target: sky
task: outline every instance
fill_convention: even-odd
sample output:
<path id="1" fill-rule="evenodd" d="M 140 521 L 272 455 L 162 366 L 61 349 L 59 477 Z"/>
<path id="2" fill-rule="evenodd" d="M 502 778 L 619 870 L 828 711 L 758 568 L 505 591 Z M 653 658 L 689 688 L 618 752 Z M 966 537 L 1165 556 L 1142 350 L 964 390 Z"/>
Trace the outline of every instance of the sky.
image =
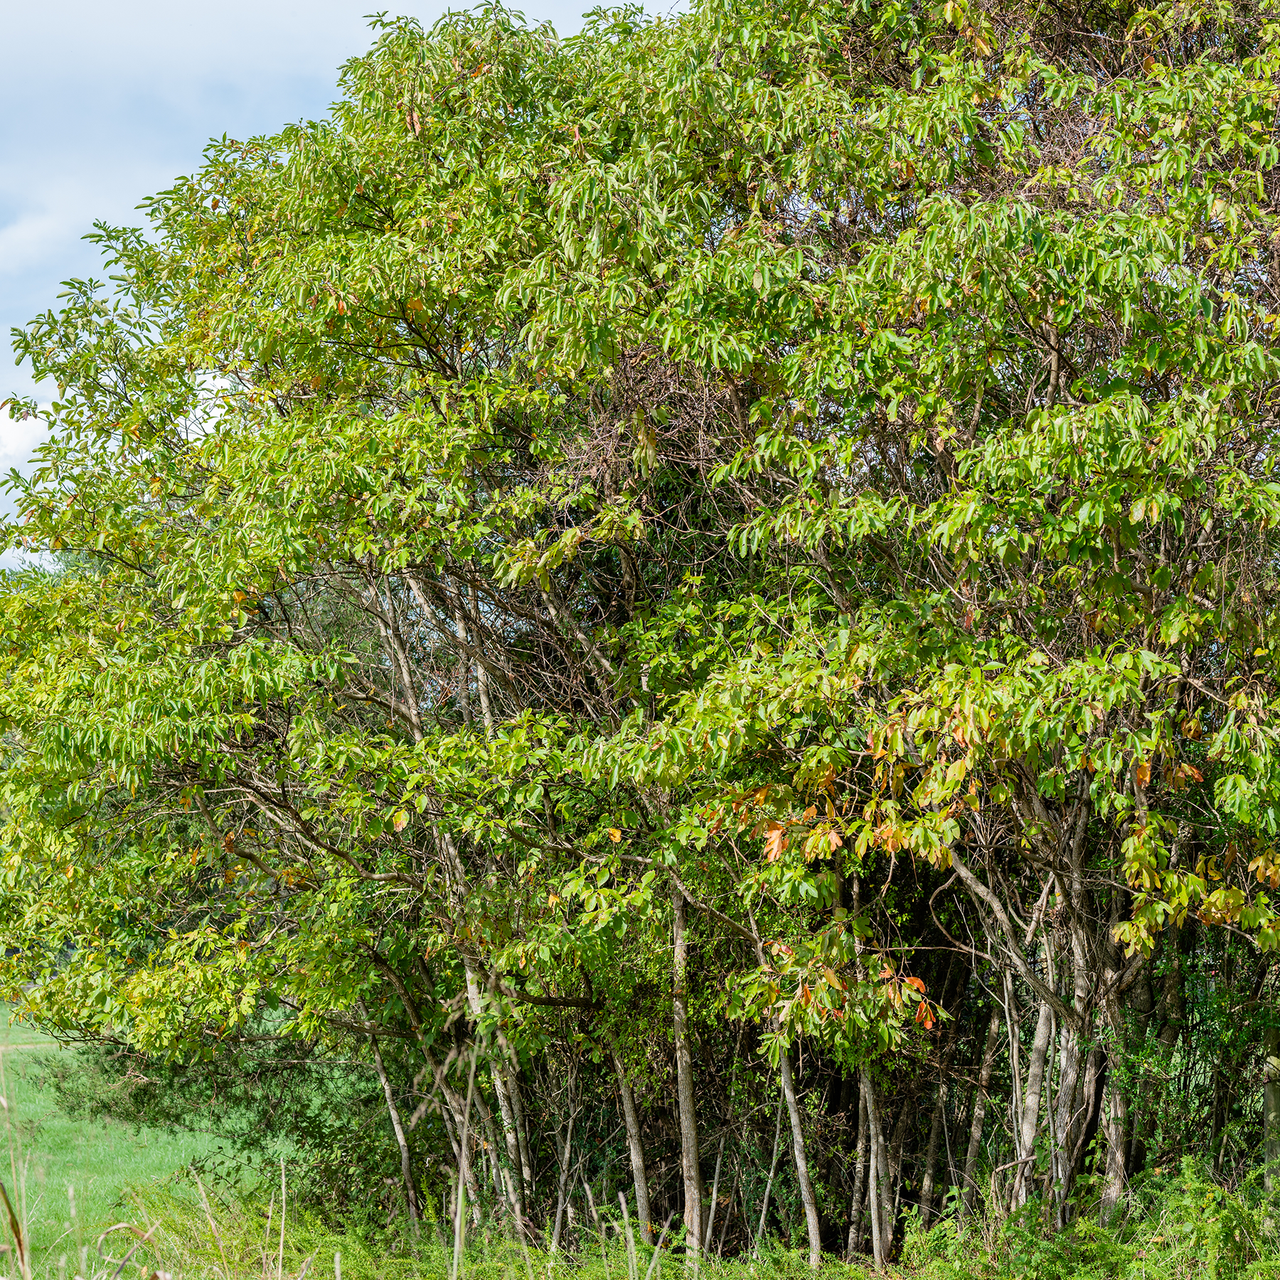
<path id="1" fill-rule="evenodd" d="M 138 202 L 198 167 L 203 147 L 212 136 L 246 137 L 274 131 L 290 121 L 321 116 L 336 96 L 337 67 L 372 43 L 365 16 L 380 3 L 429 24 L 450 6 L 441 0 L 224 0 L 0 0 L 0 31 L 4 32 L 5 72 L 0 78 L 0 401 L 13 393 L 51 397 L 12 362 L 8 332 L 55 304 L 63 279 L 101 275 L 95 247 L 82 241 L 96 219 L 118 224 L 139 224 Z M 39 419 L 16 423 L 0 412 L 0 474 L 24 465 L 43 432 Z M 573 34 L 592 0 L 512 0 L 530 21 L 550 20 L 561 34 Z"/>

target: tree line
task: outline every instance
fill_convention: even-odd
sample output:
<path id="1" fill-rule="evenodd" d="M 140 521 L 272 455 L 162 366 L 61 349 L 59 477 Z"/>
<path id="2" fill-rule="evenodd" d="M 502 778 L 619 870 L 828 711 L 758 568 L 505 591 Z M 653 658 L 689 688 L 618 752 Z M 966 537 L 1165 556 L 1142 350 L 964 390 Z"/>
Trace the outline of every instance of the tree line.
<path id="1" fill-rule="evenodd" d="M 601 9 L 568 41 L 496 7 L 420 26 L 378 18 L 373 49 L 345 65 L 332 114 L 261 139 L 211 143 L 200 169 L 146 203 L 146 228 L 97 227 L 109 280 L 69 281 L 59 306 L 14 335 L 18 353 L 58 399 L 8 405 L 51 428 L 29 475 L 11 475 L 7 548 L 37 555 L 0 585 L 5 990 L 22 1014 L 68 1041 L 97 1047 L 117 1105 L 236 1123 L 244 1143 L 288 1134 L 336 1213 L 369 1198 L 405 1222 L 492 1217 L 557 1249 L 617 1212 L 695 1252 L 751 1252 L 777 1233 L 822 1253 L 894 1256 L 909 1217 L 1026 1213 L 1047 1232 L 1122 1210 L 1131 1185 L 1193 1155 L 1230 1180 L 1280 1155 L 1280 1020 L 1274 1013 L 1278 812 L 1276 594 L 1280 33 L 1274 6 L 733 1 L 665 20 Z"/>

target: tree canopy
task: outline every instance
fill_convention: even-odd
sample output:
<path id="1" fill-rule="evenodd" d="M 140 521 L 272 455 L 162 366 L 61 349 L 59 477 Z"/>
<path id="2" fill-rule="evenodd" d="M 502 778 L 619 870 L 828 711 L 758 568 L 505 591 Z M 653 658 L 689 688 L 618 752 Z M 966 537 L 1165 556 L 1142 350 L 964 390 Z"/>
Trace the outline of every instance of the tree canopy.
<path id="1" fill-rule="evenodd" d="M 78 282 L 15 338 L 35 377 L 56 383 L 48 435 L 29 476 L 12 475 L 7 547 L 45 554 L 0 583 L 5 988 L 25 1014 L 63 1035 L 217 1073 L 231 1062 L 358 1060 L 411 1218 L 447 1183 L 557 1237 L 576 1184 L 624 1166 L 642 1228 L 679 1211 L 690 1248 L 713 1248 L 723 1154 L 737 1174 L 719 1225 L 742 1248 L 767 1224 L 752 1169 L 777 1168 L 781 1133 L 811 1253 L 868 1247 L 884 1262 L 907 1204 L 940 1209 L 939 1125 L 964 1208 L 1041 1197 L 1059 1227 L 1075 1212 L 1077 1175 L 1096 1167 L 1106 1214 L 1157 1142 L 1229 1160 L 1232 1098 L 1202 1064 L 1261 1075 L 1272 953 L 1280 941 L 1276 444 L 1280 415 L 1280 13 L 1273 5 L 731 0 L 660 21 L 630 9 L 599 11 L 568 41 L 497 7 L 419 25 L 379 18 L 372 50 L 346 64 L 332 114 L 261 139 L 212 143 L 199 170 L 146 203 L 143 230 L 97 227 L 110 278 Z M 1135 1062 L 1194 1063 L 1179 1086 L 1154 1088 Z M 1224 982 L 1238 1041 L 1209 1043 Z M 1179 1129 L 1197 1107 L 1212 1121 L 1201 1139 Z"/>

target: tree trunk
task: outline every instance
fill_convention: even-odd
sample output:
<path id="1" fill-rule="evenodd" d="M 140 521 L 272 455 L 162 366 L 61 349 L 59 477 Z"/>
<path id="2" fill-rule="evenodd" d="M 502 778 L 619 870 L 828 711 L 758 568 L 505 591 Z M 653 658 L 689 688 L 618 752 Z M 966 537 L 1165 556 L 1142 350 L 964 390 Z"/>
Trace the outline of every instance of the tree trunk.
<path id="1" fill-rule="evenodd" d="M 763 1193 L 758 1227 L 753 1247 L 753 1258 L 758 1261 L 761 1242 L 766 1228 L 769 1203 L 772 1187 L 777 1168 L 781 1142 L 782 1115 L 783 1105 L 780 1101 L 778 1111 L 770 1167 Z"/>
<path id="2" fill-rule="evenodd" d="M 560 1167 L 557 1190 L 557 1201 L 550 1244 L 550 1252 L 554 1253 L 558 1251 L 560 1242 L 571 1172 L 572 1146 L 572 1137 L 576 1110 L 571 1106 L 569 1111 L 562 1150 L 560 1154 Z"/>
<path id="3" fill-rule="evenodd" d="M 507 1076 L 519 1151 L 520 1166 L 523 1179 L 523 1194 L 526 1204 L 535 1194 L 533 1166 L 528 1147 L 520 1081 L 518 1060 L 513 1052 L 509 1052 L 510 1062 Z"/>
<path id="4" fill-rule="evenodd" d="M 637 1220 L 642 1237 L 646 1243 L 653 1245 L 655 1241 L 651 1217 L 646 1169 L 641 1130 L 632 1089 L 615 1039 L 610 1034 L 609 1041 L 618 1081 L 627 1137 L 636 1203 Z"/>
<path id="5" fill-rule="evenodd" d="M 718 1206 L 718 1196 L 723 1154 L 727 1136 L 727 1132 L 722 1132 L 718 1147 L 713 1176 L 713 1181 L 704 1223 L 705 1251 L 709 1251 L 714 1237 L 714 1229 Z"/>
<path id="6" fill-rule="evenodd" d="M 851 1260 L 854 1254 L 861 1251 L 863 1242 L 863 1201 L 867 1186 L 869 1158 L 869 1133 L 868 1112 L 865 1092 L 860 1089 L 858 1130 L 855 1152 L 855 1178 L 851 1204 L 847 1246 L 847 1260 Z"/>
<path id="7" fill-rule="evenodd" d="M 1104 1113 L 1104 1123 L 1107 1140 L 1106 1176 L 1101 1202 L 1101 1220 L 1105 1226 L 1124 1198 L 1126 1185 L 1126 1171 L 1125 1166 L 1127 1106 L 1114 1072 L 1107 1086 Z"/>
<path id="8" fill-rule="evenodd" d="M 1059 1066 L 1057 1104 L 1054 1118 L 1056 1140 L 1052 1156 L 1054 1223 L 1057 1230 L 1066 1229 L 1068 1205 L 1074 1182 L 1077 1135 L 1080 1131 L 1082 1107 L 1076 1102 L 1080 1090 L 1080 1034 L 1064 1022 L 1059 1033 Z"/>
<path id="9" fill-rule="evenodd" d="M 525 1196 L 523 1170 L 514 1110 L 507 1086 L 504 1061 L 491 1060 L 490 1073 L 499 1106 L 507 1163 L 513 1174 L 509 1188 L 513 1195 L 512 1210 L 518 1234 L 525 1233 Z M 469 962 L 464 965 L 469 1006 L 478 1028 L 483 1012 L 483 1004 L 474 970 Z M 498 1183 L 500 1194 L 505 1179 Z"/>
<path id="10" fill-rule="evenodd" d="M 816 1270 L 821 1262 L 821 1226 L 814 1190 L 807 1163 L 805 1143 L 789 1054 L 784 1048 L 779 1061 L 781 1085 L 790 1120 L 793 1153 L 801 1198 L 805 1212 L 809 1247 L 809 1266 Z"/>
<path id="11" fill-rule="evenodd" d="M 1052 1011 L 1047 1003 L 1042 1001 L 1029 1058 L 1020 1126 L 1016 1134 L 1018 1163 L 1012 1185 L 1011 1201 L 1015 1208 L 1025 1203 L 1028 1197 L 1035 1152 L 1035 1143 L 1039 1122 L 1045 1070 L 1053 1023 Z"/>
<path id="12" fill-rule="evenodd" d="M 943 1081 L 939 1085 L 937 1098 L 933 1113 L 925 1156 L 920 1196 L 920 1219 L 922 1228 L 928 1228 L 933 1213 L 937 1160 L 941 1134 L 946 1094 L 946 1085 Z"/>
<path id="13" fill-rule="evenodd" d="M 672 893 L 673 911 L 673 1024 L 677 1078 L 677 1099 L 681 1139 L 681 1154 L 684 1194 L 684 1218 L 687 1248 L 696 1255 L 700 1251 L 702 1236 L 702 1205 L 703 1189 L 701 1175 L 692 1065 L 687 1026 L 687 967 L 688 959 L 684 894 L 676 887 Z"/>
<path id="14" fill-rule="evenodd" d="M 893 1233 L 892 1202 L 892 1187 L 879 1107 L 869 1067 L 862 1067 L 862 1087 L 867 1100 L 869 1143 L 869 1184 L 868 1205 L 871 1227 L 874 1266 L 881 1271 L 887 1266 L 892 1246 Z"/>
<path id="15" fill-rule="evenodd" d="M 377 1072 L 383 1091 L 388 1113 L 399 1150 L 402 1179 L 405 1189 L 409 1216 L 413 1232 L 417 1233 L 417 1225 L 421 1216 L 417 1191 L 413 1180 L 409 1145 L 399 1112 L 394 1099 L 394 1093 L 375 1036 L 370 1035 L 369 1039 L 372 1047 Z"/>
<path id="16" fill-rule="evenodd" d="M 904 1162 L 904 1153 L 907 1133 L 915 1113 L 915 1102 L 916 1092 L 913 1087 L 901 1104 L 899 1114 L 890 1140 L 886 1145 L 888 1154 L 887 1167 L 891 1190 L 890 1201 L 892 1205 L 892 1220 L 896 1222 L 903 1180 Z"/>
<path id="17" fill-rule="evenodd" d="M 963 1206 L 967 1214 L 973 1214 L 977 1195 L 976 1168 L 985 1117 L 986 1107 L 997 1047 L 999 1042 L 1000 1016 L 998 1009 L 992 1009 L 980 1071 L 964 1168 Z"/>
<path id="18" fill-rule="evenodd" d="M 1128 1115 L 1127 1101 L 1121 1086 L 1121 1070 L 1110 1070 L 1103 1119 L 1107 1141 L 1106 1175 L 1101 1199 L 1100 1214 L 1103 1224 L 1107 1224 L 1125 1196 L 1127 1184 Z M 1120 983 L 1122 959 L 1112 941 L 1114 932 L 1105 934 L 1109 947 L 1102 966 L 1102 986 L 1105 994 L 1102 1005 L 1111 1035 L 1110 1053 L 1117 1067 L 1124 1062 L 1127 1051 L 1127 1027 L 1121 1004 L 1124 991 Z M 1120 894 L 1113 891 L 1110 912 L 1112 932 L 1118 921 L 1120 910 Z"/>
<path id="19" fill-rule="evenodd" d="M 1268 1200 L 1274 1202 L 1280 1181 L 1277 1163 L 1280 1159 L 1280 1023 L 1267 1026 L 1264 1035 L 1265 1060 L 1264 1065 L 1264 1158 L 1266 1162 L 1264 1173 L 1264 1186 Z"/>
<path id="20" fill-rule="evenodd" d="M 739 1192 L 741 1181 L 741 1165 L 740 1157 L 735 1159 L 734 1178 L 726 1205 L 716 1252 L 718 1257 L 722 1257 L 732 1207 L 735 1198 Z M 745 1221 L 745 1203 L 742 1209 Z"/>

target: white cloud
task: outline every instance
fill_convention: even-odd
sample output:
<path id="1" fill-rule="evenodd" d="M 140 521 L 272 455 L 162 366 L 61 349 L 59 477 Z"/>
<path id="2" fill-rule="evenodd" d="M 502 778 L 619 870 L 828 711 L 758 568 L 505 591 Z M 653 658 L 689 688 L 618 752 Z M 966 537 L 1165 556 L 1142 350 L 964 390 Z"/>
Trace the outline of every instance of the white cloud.
<path id="1" fill-rule="evenodd" d="M 22 421 L 0 417 L 0 474 L 7 474 L 10 468 L 24 466 L 44 436 L 44 425 L 40 419 L 32 418 Z"/>

